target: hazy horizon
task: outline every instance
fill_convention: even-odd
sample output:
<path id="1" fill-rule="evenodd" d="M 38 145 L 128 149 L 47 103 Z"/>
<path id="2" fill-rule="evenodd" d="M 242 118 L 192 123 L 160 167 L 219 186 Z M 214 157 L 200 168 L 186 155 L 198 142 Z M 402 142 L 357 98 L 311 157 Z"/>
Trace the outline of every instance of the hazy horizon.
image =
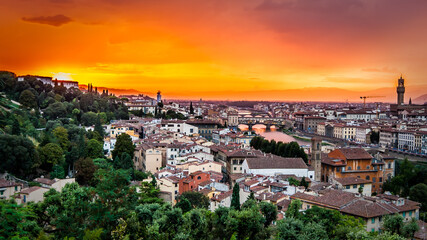
<path id="1" fill-rule="evenodd" d="M 133 89 L 144 92 L 156 92 L 160 90 L 168 97 L 219 99 L 289 99 L 298 100 L 357 101 L 356 95 L 332 91 L 325 95 L 304 91 L 299 97 L 288 89 L 333 88 L 359 92 L 378 89 L 393 89 L 402 73 L 408 87 L 405 99 L 416 98 L 427 92 L 426 80 L 427 43 L 427 1 L 419 0 L 408 1 L 390 0 L 326 0 L 322 1 L 312 0 L 299 1 L 293 0 L 208 0 L 204 1 L 188 0 L 143 1 L 133 0 L 118 1 L 114 0 L 52 0 L 14 1 L 0 0 L 1 20 L 0 45 L 3 49 L 0 53 L 0 68 L 12 71 L 19 75 L 28 74 L 52 76 L 59 79 L 80 81 L 80 83 L 119 89 Z M 388 90 L 375 95 L 385 96 L 381 101 L 393 102 L 395 91 Z M 293 96 L 287 97 L 273 91 L 283 91 Z"/>

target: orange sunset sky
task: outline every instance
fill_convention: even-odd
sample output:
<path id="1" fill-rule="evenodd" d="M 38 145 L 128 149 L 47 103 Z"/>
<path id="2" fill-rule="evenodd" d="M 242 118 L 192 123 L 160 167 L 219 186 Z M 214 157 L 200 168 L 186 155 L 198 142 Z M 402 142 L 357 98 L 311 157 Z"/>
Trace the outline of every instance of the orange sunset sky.
<path id="1" fill-rule="evenodd" d="M 402 72 L 408 89 L 405 98 L 415 98 L 427 92 L 427 1 L 423 0 L 8 0 L 0 0 L 0 69 L 12 71 L 19 75 L 32 74 L 52 76 L 61 79 L 71 79 L 83 84 L 92 83 L 96 86 L 136 90 L 151 94 L 160 89 L 165 97 L 218 99 L 313 100 L 341 100 L 358 101 L 359 94 L 380 94 L 386 97 L 375 101 L 395 101 L 395 83 Z"/>

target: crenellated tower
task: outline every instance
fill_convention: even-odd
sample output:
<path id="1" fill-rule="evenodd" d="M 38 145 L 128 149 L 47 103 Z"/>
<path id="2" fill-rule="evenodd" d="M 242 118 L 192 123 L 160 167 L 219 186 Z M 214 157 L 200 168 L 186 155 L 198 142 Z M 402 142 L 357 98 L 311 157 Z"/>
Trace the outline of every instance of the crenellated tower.
<path id="1" fill-rule="evenodd" d="M 404 101 L 404 95 L 405 91 L 404 80 L 402 77 L 402 74 L 401 76 L 398 80 L 397 93 L 397 105 L 403 105 Z"/>

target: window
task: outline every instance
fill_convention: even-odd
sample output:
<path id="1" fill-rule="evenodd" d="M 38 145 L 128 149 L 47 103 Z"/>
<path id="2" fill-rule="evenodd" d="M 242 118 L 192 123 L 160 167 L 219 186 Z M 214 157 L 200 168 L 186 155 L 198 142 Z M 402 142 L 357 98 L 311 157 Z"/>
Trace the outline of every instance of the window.
<path id="1" fill-rule="evenodd" d="M 370 180 L 370 176 L 366 176 L 366 180 Z"/>
<path id="2" fill-rule="evenodd" d="M 363 189 L 364 185 L 365 184 L 360 184 L 360 188 L 361 186 Z"/>
<path id="3" fill-rule="evenodd" d="M 196 178 L 199 180 L 202 178 L 199 176 Z"/>
<path id="4" fill-rule="evenodd" d="M 351 166 L 348 166 L 348 170 L 351 170 Z"/>
<path id="5" fill-rule="evenodd" d="M 412 211 L 410 211 L 409 214 L 410 217 L 412 217 Z"/>
<path id="6" fill-rule="evenodd" d="M 357 184 L 354 184 L 353 187 L 353 189 L 357 188 Z"/>
<path id="7" fill-rule="evenodd" d="M 375 229 L 373 228 L 372 227 L 371 232 L 375 232 Z"/>
<path id="8" fill-rule="evenodd" d="M 379 182 L 382 182 L 382 177 L 380 177 L 379 180 Z"/>
<path id="9" fill-rule="evenodd" d="M 350 189 L 350 188 L 349 184 L 347 187 L 346 185 L 346 189 Z"/>
<path id="10" fill-rule="evenodd" d="M 366 169 L 370 169 L 370 168 L 369 164 L 366 168 Z"/>
<path id="11" fill-rule="evenodd" d="M 340 172 L 340 167 L 337 167 L 336 170 L 338 172 Z"/>
<path id="12" fill-rule="evenodd" d="M 15 186 L 15 191 L 18 191 L 18 186 Z"/>
<path id="13" fill-rule="evenodd" d="M 234 170 L 237 170 L 236 166 L 235 168 L 234 166 Z"/>
<path id="14" fill-rule="evenodd" d="M 406 217 L 406 212 L 403 212 L 402 215 L 404 217 Z"/>
<path id="15" fill-rule="evenodd" d="M 375 218 L 372 218 L 371 221 L 372 224 L 376 223 L 375 222 Z"/>
<path id="16" fill-rule="evenodd" d="M 362 168 L 359 166 L 358 165 L 357 170 L 360 170 Z"/>
<path id="17" fill-rule="evenodd" d="M 5 190 L 1 190 L 0 193 L 0 195 L 3 195 Z"/>
<path id="18" fill-rule="evenodd" d="M 373 177 L 372 180 L 375 184 L 376 181 L 376 177 Z"/>

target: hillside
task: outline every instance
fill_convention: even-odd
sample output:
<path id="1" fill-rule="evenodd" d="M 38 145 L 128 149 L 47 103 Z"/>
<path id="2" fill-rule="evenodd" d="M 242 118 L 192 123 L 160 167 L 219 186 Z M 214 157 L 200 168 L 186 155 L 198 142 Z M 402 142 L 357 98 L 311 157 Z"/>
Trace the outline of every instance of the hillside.
<path id="1" fill-rule="evenodd" d="M 415 104 L 423 104 L 427 102 L 427 94 L 423 94 L 425 95 L 422 95 L 412 100 L 412 103 Z"/>

